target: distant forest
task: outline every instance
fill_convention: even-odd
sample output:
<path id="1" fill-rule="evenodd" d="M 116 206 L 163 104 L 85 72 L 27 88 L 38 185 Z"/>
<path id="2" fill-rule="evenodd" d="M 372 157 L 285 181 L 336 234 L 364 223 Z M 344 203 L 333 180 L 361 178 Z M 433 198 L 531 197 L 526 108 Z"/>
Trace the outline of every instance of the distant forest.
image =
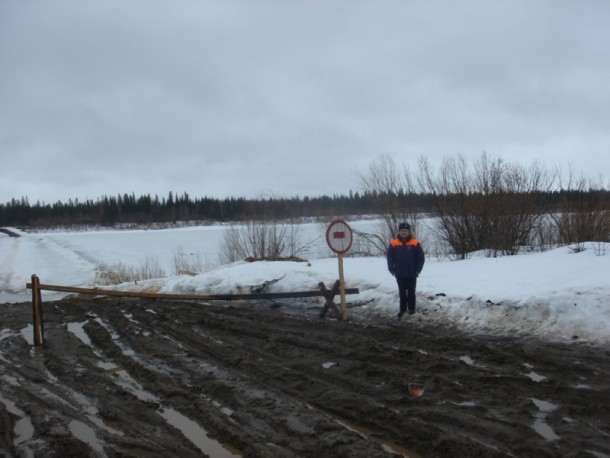
<path id="1" fill-rule="evenodd" d="M 52 227 L 59 226 L 89 225 L 112 226 L 120 224 L 174 223 L 192 221 L 208 222 L 227 221 L 241 221 L 261 218 L 268 219 L 289 219 L 294 218 L 376 214 L 381 196 L 373 193 L 353 193 L 330 196 L 257 199 L 233 198 L 218 199 L 209 197 L 193 198 L 185 192 L 179 196 L 170 191 L 167 197 L 145 195 L 137 197 L 133 194 L 125 194 L 114 197 L 104 196 L 95 200 L 80 201 L 71 199 L 66 203 L 59 201 L 53 204 L 39 203 L 31 204 L 26 197 L 0 205 L 0 226 Z M 431 208 L 431 200 L 423 195 L 399 196 L 413 200 L 423 212 Z"/>
<path id="2" fill-rule="evenodd" d="M 337 195 L 329 196 L 256 199 L 234 198 L 217 199 L 209 197 L 192 198 L 185 192 L 180 195 L 170 192 L 167 197 L 144 195 L 137 198 L 133 193 L 82 201 L 70 199 L 66 204 L 60 201 L 52 204 L 40 203 L 30 204 L 27 198 L 13 199 L 5 204 L 0 204 L 0 226 L 31 227 L 59 227 L 85 225 L 108 226 L 128 224 L 141 225 L 155 223 L 173 223 L 193 221 L 204 222 L 239 221 L 262 219 L 318 218 L 366 215 L 376 215 L 383 211 L 384 206 L 388 199 L 398 203 L 403 202 L 419 212 L 435 212 L 434 196 L 427 194 L 407 194 L 391 195 L 368 192 L 351 192 L 347 195 Z M 560 202 L 570 191 L 549 192 L 547 202 Z M 601 191 L 608 202 L 610 191 Z"/>

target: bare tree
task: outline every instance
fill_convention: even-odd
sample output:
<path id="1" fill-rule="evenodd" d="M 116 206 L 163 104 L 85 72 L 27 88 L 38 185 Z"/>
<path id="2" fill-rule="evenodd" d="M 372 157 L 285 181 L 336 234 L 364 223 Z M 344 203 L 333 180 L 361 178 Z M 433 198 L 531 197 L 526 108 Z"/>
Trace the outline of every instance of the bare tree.
<path id="1" fill-rule="evenodd" d="M 359 232 L 358 235 L 366 239 L 380 252 L 384 252 L 387 247 L 387 241 L 395 235 L 399 222 L 408 221 L 416 231 L 419 215 L 414 196 L 418 195 L 417 183 L 413 178 L 408 166 L 398 164 L 393 156 L 385 154 L 375 159 L 369 166 L 366 173 L 358 175 L 363 190 L 375 197 L 377 212 L 385 224 L 375 233 L 371 234 Z"/>
<path id="2" fill-rule="evenodd" d="M 221 262 L 225 263 L 248 259 L 276 259 L 284 257 L 293 257 L 298 255 L 302 248 L 299 242 L 298 227 L 295 223 L 276 220 L 257 219 L 247 221 L 239 226 L 232 226 L 224 233 L 223 244 L 220 255 Z"/>
<path id="3" fill-rule="evenodd" d="M 507 163 L 501 158 L 482 154 L 471 169 L 465 157 L 461 155 L 444 159 L 437 174 L 425 157 L 419 159 L 421 186 L 433 196 L 435 208 L 439 221 L 437 233 L 440 241 L 451 247 L 455 256 L 463 260 L 471 252 L 485 250 L 490 256 L 516 254 L 522 247 L 531 244 L 550 207 L 549 193 L 554 182 L 553 175 L 548 173 L 536 162 L 529 167 Z"/>
<path id="4" fill-rule="evenodd" d="M 581 244 L 588 241 L 597 242 L 610 242 L 610 203 L 607 192 L 601 183 L 588 180 L 582 177 L 576 179 L 571 169 L 562 190 L 560 203 L 551 216 L 557 231 L 559 244 L 569 244 L 574 243 Z"/>
<path id="5" fill-rule="evenodd" d="M 455 158 L 444 158 L 438 174 L 425 157 L 419 157 L 419 178 L 421 187 L 432 196 L 438 220 L 438 224 L 434 232 L 437 238 L 437 243 L 450 247 L 453 254 L 462 259 L 469 253 L 477 249 L 475 222 L 473 215 L 473 201 L 470 197 L 473 193 L 473 188 L 467 172 L 468 170 L 466 159 L 458 154 Z"/>

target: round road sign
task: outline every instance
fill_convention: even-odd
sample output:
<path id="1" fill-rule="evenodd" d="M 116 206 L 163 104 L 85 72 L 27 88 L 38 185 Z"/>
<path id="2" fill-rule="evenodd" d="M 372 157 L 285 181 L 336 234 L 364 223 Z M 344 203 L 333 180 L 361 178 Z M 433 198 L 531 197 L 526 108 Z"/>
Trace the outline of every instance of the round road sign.
<path id="1" fill-rule="evenodd" d="M 334 220 L 329 226 L 326 232 L 326 239 L 329 246 L 336 254 L 345 254 L 351 247 L 353 239 L 352 231 L 349 225 L 345 222 L 341 220 Z"/>

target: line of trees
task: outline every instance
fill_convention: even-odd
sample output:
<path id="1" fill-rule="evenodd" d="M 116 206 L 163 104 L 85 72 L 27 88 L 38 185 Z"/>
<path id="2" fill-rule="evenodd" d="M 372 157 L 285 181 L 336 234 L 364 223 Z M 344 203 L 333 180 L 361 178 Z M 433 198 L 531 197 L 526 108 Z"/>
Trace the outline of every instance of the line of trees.
<path id="1" fill-rule="evenodd" d="M 358 234 L 380 253 L 384 251 L 399 222 L 408 220 L 416 230 L 422 215 L 434 216 L 434 227 L 428 229 L 435 239 L 429 241 L 431 246 L 440 247 L 442 253 L 461 260 L 474 252 L 485 251 L 489 256 L 512 255 L 526 249 L 542 249 L 552 246 L 586 242 L 610 242 L 610 189 L 582 178 L 576 180 L 571 172 L 566 179 L 557 171 L 547 169 L 535 162 L 528 166 L 507 162 L 501 158 L 484 154 L 470 163 L 462 154 L 446 158 L 435 169 L 424 156 L 417 159 L 417 174 L 388 155 L 378 157 L 359 178 L 363 191 L 336 196 L 249 199 L 241 198 L 191 198 L 186 192 L 181 195 L 171 193 L 165 198 L 127 194 L 81 202 L 77 200 L 52 204 L 37 203 L 31 206 L 26 197 L 0 206 L 0 226 L 52 227 L 56 226 L 170 223 L 197 221 L 202 222 L 226 221 L 249 222 L 247 239 L 234 241 L 233 246 L 252 244 L 249 257 L 280 256 L 285 250 L 294 251 L 294 243 L 286 243 L 286 238 L 294 238 L 281 222 L 303 218 L 351 217 L 361 215 L 375 215 L 386 223 L 376 234 Z M 233 250 L 226 257 L 240 257 L 243 253 Z"/>
<path id="2" fill-rule="evenodd" d="M 380 216 L 386 223 L 389 234 L 382 239 L 392 236 L 399 221 L 411 221 L 414 225 L 423 214 L 436 214 L 448 220 L 472 213 L 478 208 L 485 219 L 492 213 L 514 214 L 514 210 L 507 211 L 506 205 L 500 205 L 500 201 L 506 202 L 510 196 L 516 209 L 524 209 L 528 202 L 539 201 L 545 203 L 544 210 L 562 214 L 574 205 L 579 215 L 610 202 L 610 190 L 587 188 L 582 182 L 560 191 L 538 188 L 538 183 L 532 183 L 529 188 L 521 188 L 502 193 L 492 187 L 496 184 L 481 184 L 482 190 L 466 183 L 471 177 L 461 176 L 462 183 L 450 186 L 446 177 L 439 181 L 428 173 L 421 175 L 427 182 L 426 191 L 415 185 L 408 170 L 397 167 L 395 161 L 385 156 L 373 163 L 365 175 L 360 176 L 365 191 L 331 196 L 254 199 L 238 198 L 191 198 L 186 192 L 180 195 L 170 192 L 167 197 L 145 195 L 136 197 L 133 193 L 82 201 L 77 199 L 50 204 L 38 202 L 31 204 L 26 196 L 0 205 L 0 226 L 27 227 L 66 227 L 80 225 L 113 226 L 119 224 L 171 223 L 193 221 L 209 222 L 226 221 L 246 221 L 256 219 L 285 219 L 372 215 Z M 579 224 L 590 231 L 599 224 L 594 222 L 599 216 L 590 216 L 586 219 L 578 219 Z M 567 225 L 568 218 L 574 220 L 576 215 L 563 217 L 562 230 L 568 238 L 574 224 Z M 492 225 L 487 230 L 488 234 L 497 233 Z M 508 225 L 514 228 L 516 222 L 512 221 Z M 528 226 L 532 221 L 520 224 Z"/>
<path id="3" fill-rule="evenodd" d="M 5 204 L 0 204 L 0 226 L 52 227 L 59 226 L 90 225 L 112 226 L 122 224 L 172 223 L 190 221 L 245 221 L 264 215 L 271 215 L 275 218 L 284 219 L 307 217 L 330 217 L 334 215 L 363 215 L 376 213 L 377 196 L 369 193 L 351 192 L 347 195 L 281 198 L 274 197 L 257 199 L 235 198 L 218 199 L 209 197 L 193 198 L 185 192 L 180 195 L 170 192 L 167 197 L 145 195 L 137 197 L 132 193 L 114 196 L 104 196 L 95 200 L 59 202 L 51 204 L 37 202 L 31 205 L 26 196 L 20 199 L 13 199 Z M 425 196 L 413 196 L 420 203 L 423 211 L 430 208 Z"/>

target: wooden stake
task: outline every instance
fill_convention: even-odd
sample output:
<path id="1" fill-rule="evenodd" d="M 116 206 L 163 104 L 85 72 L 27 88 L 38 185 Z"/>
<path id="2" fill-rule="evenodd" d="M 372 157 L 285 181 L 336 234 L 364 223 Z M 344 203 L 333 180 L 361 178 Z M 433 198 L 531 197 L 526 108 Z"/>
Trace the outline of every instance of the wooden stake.
<path id="1" fill-rule="evenodd" d="M 41 346 L 43 342 L 42 329 L 42 318 L 40 306 L 41 304 L 41 299 L 40 284 L 39 279 L 36 275 L 32 275 L 32 294 L 33 316 L 33 332 L 34 346 Z"/>
<path id="2" fill-rule="evenodd" d="M 342 318 L 344 320 L 346 320 L 346 296 L 344 276 L 343 263 L 343 257 L 340 253 L 338 256 L 339 271 L 340 291 Z"/>

